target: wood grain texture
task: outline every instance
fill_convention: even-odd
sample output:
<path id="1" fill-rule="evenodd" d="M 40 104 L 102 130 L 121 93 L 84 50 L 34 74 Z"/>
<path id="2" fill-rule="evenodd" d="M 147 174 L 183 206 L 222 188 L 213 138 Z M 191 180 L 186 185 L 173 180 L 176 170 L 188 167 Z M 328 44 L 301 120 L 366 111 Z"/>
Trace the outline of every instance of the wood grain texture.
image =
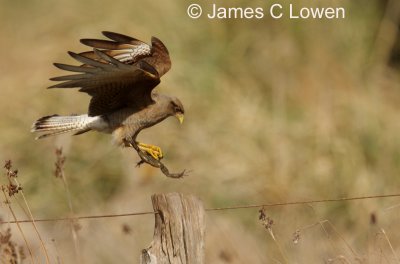
<path id="1" fill-rule="evenodd" d="M 203 205 L 199 199 L 192 195 L 185 195 L 178 193 L 170 193 L 168 194 L 153 194 L 152 199 L 153 207 L 157 214 L 155 214 L 155 227 L 153 240 L 149 248 L 142 250 L 141 260 L 141 264 L 204 264 L 204 246 L 205 224 L 205 213 Z"/>

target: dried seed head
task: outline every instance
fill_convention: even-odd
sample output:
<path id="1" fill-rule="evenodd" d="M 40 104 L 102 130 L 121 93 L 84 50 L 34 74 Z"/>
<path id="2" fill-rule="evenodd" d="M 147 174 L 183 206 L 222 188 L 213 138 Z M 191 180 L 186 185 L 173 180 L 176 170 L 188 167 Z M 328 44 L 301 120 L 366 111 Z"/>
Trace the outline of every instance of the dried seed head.
<path id="1" fill-rule="evenodd" d="M 12 166 L 12 161 L 10 160 L 6 160 L 5 163 L 4 168 L 8 170 L 10 170 Z"/>
<path id="2" fill-rule="evenodd" d="M 17 178 L 18 174 L 18 170 L 12 170 L 12 161 L 10 160 L 6 160 L 5 163 L 4 168 L 6 169 L 5 176 L 7 177 L 8 181 L 8 185 L 3 185 L 1 186 L 3 191 L 6 191 L 10 197 L 18 193 L 22 188 L 18 183 L 15 178 Z"/>
<path id="3" fill-rule="evenodd" d="M 260 220 L 262 225 L 268 230 L 270 231 L 274 222 L 273 219 L 266 215 L 266 212 L 264 206 L 263 208 L 259 210 L 259 220 Z"/>
<path id="4" fill-rule="evenodd" d="M 12 170 L 12 161 L 10 160 L 6 160 L 5 163 L 4 167 L 6 170 L 6 175 L 8 178 L 12 178 L 12 177 L 16 178 L 18 175 L 18 170 Z"/>
<path id="5" fill-rule="evenodd" d="M 300 238 L 300 230 L 296 230 L 293 234 L 293 238 L 292 240 L 294 244 L 298 244 L 300 240 L 301 236 Z"/>
<path id="6" fill-rule="evenodd" d="M 61 147 L 60 148 L 56 148 L 55 152 L 56 156 L 55 169 L 54 174 L 56 178 L 63 178 L 64 166 L 65 160 L 66 162 L 66 158 L 63 154 L 63 151 Z"/>
<path id="7" fill-rule="evenodd" d="M 7 192 L 10 197 L 16 194 L 21 190 L 22 190 L 22 187 L 19 186 L 10 182 L 7 186 Z"/>
<path id="8" fill-rule="evenodd" d="M 15 171 L 10 171 L 10 177 L 15 177 L 16 178 L 18 174 L 18 170 L 13 170 Z"/>
<path id="9" fill-rule="evenodd" d="M 11 239 L 12 234 L 11 233 L 11 229 L 9 228 L 4 232 L 0 230 L 0 259 L 2 263 L 23 263 L 20 261 L 25 259 L 25 255 L 22 247 L 18 247 L 16 243 L 14 243 Z"/>
<path id="10" fill-rule="evenodd" d="M 0 232 L 0 244 L 5 244 L 9 242 L 11 237 L 11 230 L 10 228 L 6 228 L 8 229 L 4 232 Z"/>
<path id="11" fill-rule="evenodd" d="M 263 208 L 259 210 L 259 220 L 261 220 L 261 221 L 265 219 L 266 217 L 265 209 L 263 206 Z"/>

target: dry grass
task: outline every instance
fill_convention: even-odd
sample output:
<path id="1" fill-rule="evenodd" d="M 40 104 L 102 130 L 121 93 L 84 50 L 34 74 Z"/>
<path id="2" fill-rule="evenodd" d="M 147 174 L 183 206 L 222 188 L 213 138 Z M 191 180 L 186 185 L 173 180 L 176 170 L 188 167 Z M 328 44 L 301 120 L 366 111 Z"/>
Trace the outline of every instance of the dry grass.
<path id="1" fill-rule="evenodd" d="M 53 217 L 69 215 L 72 204 L 74 214 L 99 214 L 107 212 L 147 211 L 151 208 L 150 195 L 157 192 L 178 191 L 198 195 L 208 207 L 317 198 L 325 198 L 398 192 L 400 183 L 400 127 L 399 123 L 400 93 L 398 70 L 386 66 L 395 31 L 387 19 L 382 23 L 385 7 L 382 1 L 325 1 L 324 4 L 345 4 L 350 16 L 343 21 L 235 20 L 225 21 L 191 20 L 186 15 L 187 1 L 169 3 L 158 1 L 123 1 L 112 3 L 105 1 L 45 1 L 13 2 L 2 0 L 0 13 L 2 20 L 0 47 L 2 51 L 0 109 L 2 116 L 0 135 L 0 160 L 12 159 L 20 171 L 19 179 L 34 217 Z M 77 39 L 84 37 L 100 37 L 100 30 L 113 30 L 149 40 L 151 35 L 157 36 L 167 44 L 173 60 L 173 69 L 163 79 L 160 90 L 180 97 L 187 113 L 182 128 L 172 118 L 140 135 L 141 141 L 162 146 L 170 170 L 192 169 L 191 176 L 178 181 L 165 178 L 158 170 L 146 166 L 136 169 L 137 155 L 130 150 L 119 150 L 111 145 L 109 136 L 91 133 L 76 137 L 64 136 L 35 142 L 29 131 L 32 122 L 38 117 L 54 113 L 65 114 L 86 112 L 88 97 L 73 91 L 47 91 L 48 78 L 58 74 L 51 62 L 71 62 L 65 52 L 83 50 Z M 268 209 L 268 216 L 274 220 L 272 238 L 258 222 L 256 210 L 208 214 L 206 263 L 398 263 L 400 239 L 398 228 L 400 202 L 395 199 L 386 199 Z M 82 263 L 125 263 L 137 260 L 141 249 L 147 246 L 152 236 L 152 216 L 128 218 L 80 221 L 80 229 L 76 231 Z M 37 224 L 52 263 L 69 263 L 77 261 L 69 223 Z M 69 204 L 63 182 L 53 176 L 55 147 L 62 147 L 67 160 L 64 169 L 68 176 Z M 31 246 L 35 263 L 46 258 L 33 226 L 23 225 L 22 230 Z M 6 204 L 1 206 L 0 213 L 5 221 L 13 219 Z M 24 218 L 24 211 L 16 204 L 13 208 L 18 219 Z M 11 225 L 14 240 L 20 239 L 16 227 Z M 294 244 L 293 233 L 300 229 L 300 239 Z M 124 231 L 127 223 L 131 229 L 128 233 Z M 393 12 L 384 16 L 392 20 Z M 15 200 L 23 203 L 21 194 Z M 235 4 L 247 5 L 244 0 Z M 310 5 L 311 1 L 297 1 Z"/>

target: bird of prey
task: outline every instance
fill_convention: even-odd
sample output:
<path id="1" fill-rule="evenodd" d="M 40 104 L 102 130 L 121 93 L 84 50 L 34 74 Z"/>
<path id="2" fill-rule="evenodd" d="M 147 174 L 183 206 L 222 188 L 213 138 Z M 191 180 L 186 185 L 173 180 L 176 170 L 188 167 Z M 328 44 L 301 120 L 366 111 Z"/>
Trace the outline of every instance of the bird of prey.
<path id="1" fill-rule="evenodd" d="M 78 91 L 88 93 L 91 97 L 87 114 L 62 116 L 58 115 L 51 115 L 40 118 L 33 124 L 32 132 L 43 132 L 37 139 L 69 132 L 73 132 L 78 135 L 92 130 L 105 133 L 111 133 L 116 144 L 129 147 L 135 147 L 139 154 L 145 153 L 148 157 L 146 159 L 157 163 L 163 156 L 161 149 L 157 146 L 137 142 L 136 138 L 139 132 L 156 124 L 171 116 L 175 116 L 182 124 L 184 117 L 184 107 L 178 98 L 155 92 L 154 88 L 160 83 L 160 79 L 171 67 L 169 53 L 165 45 L 157 37 L 152 37 L 150 45 L 132 37 L 113 32 L 103 31 L 103 35 L 110 40 L 90 39 L 80 39 L 81 43 L 94 49 L 80 53 L 68 52 L 71 57 L 78 61 L 82 65 L 70 65 L 58 63 L 53 63 L 57 68 L 74 73 L 49 79 L 60 82 L 48 88 L 80 88 Z"/>

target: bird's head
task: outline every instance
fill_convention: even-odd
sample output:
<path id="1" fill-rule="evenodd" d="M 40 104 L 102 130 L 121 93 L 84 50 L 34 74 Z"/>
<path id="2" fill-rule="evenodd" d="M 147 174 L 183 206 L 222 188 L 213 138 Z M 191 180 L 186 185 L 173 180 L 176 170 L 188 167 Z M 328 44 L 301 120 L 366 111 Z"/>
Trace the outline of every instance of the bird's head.
<path id="1" fill-rule="evenodd" d="M 174 97 L 172 97 L 169 105 L 171 116 L 175 116 L 179 121 L 182 125 L 184 118 L 184 108 L 181 102 L 178 98 Z"/>

